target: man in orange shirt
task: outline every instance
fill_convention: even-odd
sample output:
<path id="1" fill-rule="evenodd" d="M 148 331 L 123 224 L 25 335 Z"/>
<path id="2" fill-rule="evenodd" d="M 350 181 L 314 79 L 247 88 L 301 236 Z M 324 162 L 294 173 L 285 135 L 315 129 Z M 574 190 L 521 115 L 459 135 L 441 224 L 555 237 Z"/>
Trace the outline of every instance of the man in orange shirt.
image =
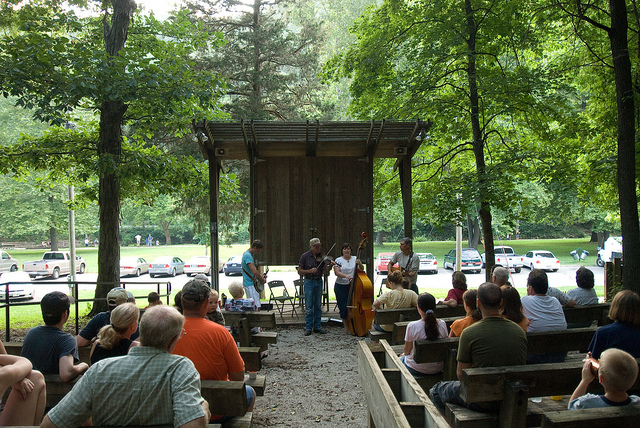
<path id="1" fill-rule="evenodd" d="M 184 329 L 185 333 L 174 349 L 173 354 L 185 356 L 192 361 L 200 375 L 201 380 L 221 380 L 244 381 L 244 363 L 234 339 L 225 327 L 206 319 L 210 292 L 209 286 L 203 280 L 191 280 L 185 284 L 181 292 L 182 307 L 185 318 Z M 247 394 L 248 411 L 252 411 L 255 399 L 255 391 L 249 386 L 245 386 Z M 224 422 L 223 418 L 217 418 L 214 414 L 211 421 L 217 423 Z"/>

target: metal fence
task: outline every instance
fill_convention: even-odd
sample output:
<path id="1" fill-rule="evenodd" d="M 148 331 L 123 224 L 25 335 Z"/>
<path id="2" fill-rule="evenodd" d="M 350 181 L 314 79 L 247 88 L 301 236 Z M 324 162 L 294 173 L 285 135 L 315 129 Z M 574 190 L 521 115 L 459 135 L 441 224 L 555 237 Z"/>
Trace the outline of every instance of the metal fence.
<path id="1" fill-rule="evenodd" d="M 78 296 L 79 285 L 103 285 L 107 284 L 111 288 L 120 286 L 126 289 L 127 285 L 136 287 L 145 285 L 156 286 L 156 291 L 159 295 L 161 299 L 166 297 L 166 303 L 170 305 L 171 287 L 170 282 L 119 282 L 108 282 L 74 281 L 76 282 L 69 281 L 66 284 L 74 300 L 75 310 L 75 334 L 79 334 L 79 304 L 85 302 L 106 301 L 106 297 L 102 298 L 94 298 L 80 299 Z M 25 302 L 10 301 L 10 289 L 11 285 L 28 284 L 32 285 L 35 283 L 29 282 L 15 282 L 6 286 L 0 309 L 5 309 L 5 331 L 6 329 L 5 339 L 6 343 L 10 341 L 10 327 L 11 323 L 10 316 L 10 311 L 12 307 L 40 305 L 40 302 L 29 301 Z M 37 284 L 52 284 L 61 285 L 65 283 L 54 281 L 38 281 Z M 138 296 L 133 295 L 135 299 L 147 299 L 148 295 Z M 161 293 L 162 286 L 166 287 L 165 293 Z"/>

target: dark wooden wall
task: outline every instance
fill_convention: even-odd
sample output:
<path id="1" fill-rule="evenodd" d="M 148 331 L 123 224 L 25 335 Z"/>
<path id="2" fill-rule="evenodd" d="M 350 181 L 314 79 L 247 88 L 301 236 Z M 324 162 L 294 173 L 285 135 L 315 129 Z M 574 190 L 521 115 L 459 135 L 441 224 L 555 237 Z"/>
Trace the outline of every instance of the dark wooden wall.
<path id="1" fill-rule="evenodd" d="M 256 162 L 251 168 L 253 188 L 252 201 L 252 239 L 260 239 L 267 244 L 259 256 L 259 262 L 274 266 L 279 265 L 297 265 L 301 254 L 309 249 L 309 240 L 316 236 L 323 242 L 323 251 L 328 251 L 335 242 L 336 246 L 330 255 L 336 257 L 341 255 L 340 246 L 345 242 L 350 242 L 355 251 L 364 230 L 371 236 L 373 231 L 373 174 L 372 159 L 349 157 L 268 157 Z M 373 246 L 372 241 L 361 254 L 362 263 L 368 263 L 367 270 L 371 277 L 373 270 Z"/>

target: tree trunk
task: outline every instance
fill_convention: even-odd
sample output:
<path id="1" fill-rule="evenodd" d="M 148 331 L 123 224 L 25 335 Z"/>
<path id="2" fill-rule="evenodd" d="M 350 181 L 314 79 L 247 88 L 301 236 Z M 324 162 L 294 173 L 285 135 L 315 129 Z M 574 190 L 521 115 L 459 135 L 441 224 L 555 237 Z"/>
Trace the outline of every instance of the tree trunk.
<path id="1" fill-rule="evenodd" d="M 376 231 L 375 245 L 383 245 L 384 241 L 385 238 L 387 233 L 384 231 L 378 231 L 377 233 Z"/>
<path id="2" fill-rule="evenodd" d="M 634 98 L 630 57 L 629 58 L 627 35 L 628 29 L 626 1 L 622 0 L 610 0 L 611 26 L 609 34 L 615 77 L 618 113 L 617 123 L 618 127 L 617 150 L 617 177 L 623 247 L 623 261 L 624 265 L 622 282 L 624 288 L 640 292 L 640 284 L 636 280 L 640 275 L 640 231 L 637 205 L 636 182 L 636 174 Z"/>
<path id="3" fill-rule="evenodd" d="M 492 229 L 492 219 L 491 210 L 486 189 L 487 179 L 485 172 L 486 168 L 484 154 L 484 137 L 480 126 L 479 115 L 479 98 L 477 86 L 476 53 L 476 43 L 477 29 L 474 18 L 471 0 L 465 0 L 466 15 L 469 34 L 467 42 L 468 46 L 468 67 L 467 71 L 469 87 L 472 132 L 473 140 L 472 142 L 478 180 L 478 186 L 480 198 L 480 206 L 479 215 L 482 228 L 482 234 L 484 239 L 485 255 L 486 280 L 491 281 L 491 269 L 495 263 L 494 248 Z"/>
<path id="4" fill-rule="evenodd" d="M 104 101 L 100 108 L 100 129 L 97 150 L 100 168 L 99 175 L 99 216 L 100 224 L 98 258 L 98 274 L 95 298 L 104 298 L 110 289 L 119 282 L 119 267 L 120 249 L 118 240 L 119 236 L 120 201 L 120 184 L 117 172 L 121 153 L 122 137 L 122 123 L 124 115 L 127 109 L 127 105 L 120 101 Z M 111 25 L 107 22 L 107 14 L 103 19 L 105 51 L 111 56 L 116 56 L 125 44 L 131 17 L 136 8 L 134 0 L 112 0 L 113 10 Z M 107 309 L 106 301 L 96 301 L 93 306 L 91 316 Z"/>
<path id="5" fill-rule="evenodd" d="M 49 230 L 49 238 L 51 243 L 50 248 L 51 251 L 59 251 L 59 246 L 58 239 L 57 230 L 55 226 L 51 226 Z"/>
<path id="6" fill-rule="evenodd" d="M 475 216 L 472 218 L 468 213 L 467 217 L 467 221 L 469 238 L 469 247 L 472 248 L 477 249 L 480 241 L 481 233 L 479 222 L 477 217 Z"/>
<path id="7" fill-rule="evenodd" d="M 167 245 L 171 245 L 171 237 L 169 229 L 169 226 L 170 222 L 162 220 L 161 223 L 165 237 L 165 244 Z"/>

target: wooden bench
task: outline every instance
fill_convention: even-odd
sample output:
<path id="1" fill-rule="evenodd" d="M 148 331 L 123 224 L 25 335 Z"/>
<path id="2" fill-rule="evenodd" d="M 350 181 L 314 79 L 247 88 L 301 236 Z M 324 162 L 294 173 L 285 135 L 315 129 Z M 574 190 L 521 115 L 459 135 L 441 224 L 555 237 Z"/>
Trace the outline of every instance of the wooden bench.
<path id="1" fill-rule="evenodd" d="M 269 311 L 224 311 L 225 323 L 228 326 L 238 327 L 238 332 L 235 336 L 241 347 L 258 346 L 262 352 L 268 348 L 268 344 L 277 343 L 277 332 L 262 332 L 254 334 L 251 333 L 252 328 L 256 327 L 265 328 L 276 328 L 276 323 L 275 312 Z"/>
<path id="2" fill-rule="evenodd" d="M 511 427 L 540 426 L 545 412 L 554 415 L 548 408 L 537 411 L 531 409 L 534 403 L 529 404 L 529 397 L 544 397 L 553 395 L 570 396 L 580 382 L 583 363 L 579 359 L 571 362 L 518 366 L 464 369 L 461 380 L 461 397 L 468 403 L 482 403 L 495 401 L 499 402 L 499 411 L 497 415 L 473 412 L 468 409 L 448 404 L 446 413 L 453 425 L 461 428 L 482 426 L 493 427 Z M 596 382 L 592 382 L 589 388 L 590 392 L 603 393 L 601 386 Z M 556 411 L 566 409 L 567 402 L 558 402 Z M 468 416 L 475 413 L 478 419 L 475 421 Z M 640 382 L 637 380 L 632 389 L 638 389 Z M 575 412 L 576 417 L 581 412 Z"/>
<path id="3" fill-rule="evenodd" d="M 623 407 L 616 407 L 589 409 L 585 409 L 577 411 L 564 410 L 560 411 L 545 412 L 543 416 L 541 428 L 608 428 L 612 427 L 621 428 L 634 428 L 638 427 L 640 418 L 640 406 L 625 406 Z"/>
<path id="4" fill-rule="evenodd" d="M 568 325 L 589 323 L 589 321 L 597 323 L 598 327 L 610 323 L 611 321 L 608 317 L 610 307 L 610 303 L 600 303 L 600 304 L 577 306 L 570 308 L 563 308 L 566 321 L 567 321 Z"/>
<path id="5" fill-rule="evenodd" d="M 367 401 L 369 417 L 369 427 L 388 428 L 422 427 L 445 428 L 450 426 L 397 356 L 395 351 L 384 340 L 379 343 L 368 344 L 363 341 L 358 341 L 358 369 L 361 385 Z"/>
<path id="6" fill-rule="evenodd" d="M 374 323 L 378 325 L 389 325 L 398 322 L 419 320 L 420 316 L 416 307 L 409 308 L 385 309 L 379 309 L 375 310 Z M 452 308 L 446 305 L 437 305 L 434 311 L 437 318 L 441 318 L 462 317 L 466 315 L 465 311 L 462 305 Z M 372 329 L 368 337 L 373 341 L 384 339 L 391 343 L 394 332 L 382 332 Z"/>
<path id="7" fill-rule="evenodd" d="M 596 329 L 591 327 L 589 328 L 571 329 L 548 332 L 527 333 L 529 355 L 553 352 L 568 352 L 572 351 L 585 352 Z M 458 337 L 439 339 L 435 341 L 421 340 L 414 343 L 415 349 L 414 358 L 417 363 L 445 362 L 441 380 L 457 380 L 457 361 Z"/>

